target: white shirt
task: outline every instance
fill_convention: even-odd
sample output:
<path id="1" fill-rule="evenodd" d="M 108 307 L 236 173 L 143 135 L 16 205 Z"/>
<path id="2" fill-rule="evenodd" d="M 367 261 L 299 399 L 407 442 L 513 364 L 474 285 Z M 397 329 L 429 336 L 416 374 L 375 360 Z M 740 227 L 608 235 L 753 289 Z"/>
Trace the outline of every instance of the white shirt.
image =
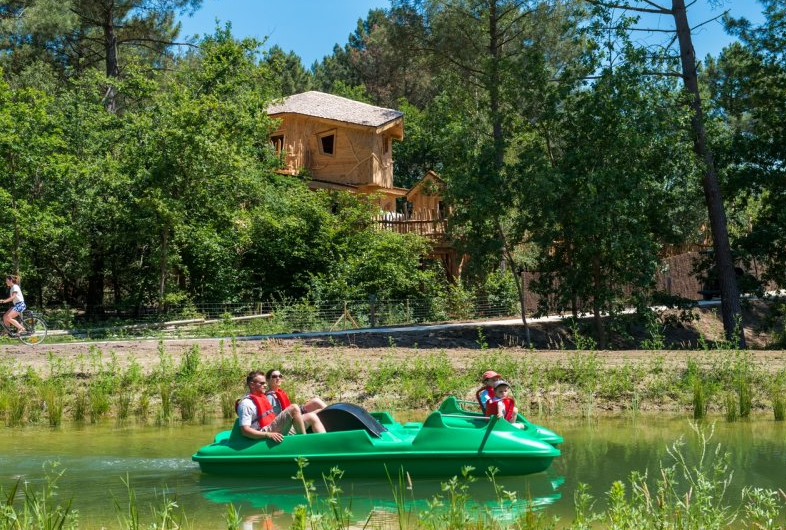
<path id="1" fill-rule="evenodd" d="M 24 302 L 24 298 L 22 294 L 21 289 L 18 284 L 12 284 L 10 291 L 10 296 L 13 296 L 13 303 L 17 303 Z"/>
<path id="2" fill-rule="evenodd" d="M 250 398 L 246 397 L 240 401 L 237 408 L 237 412 L 241 426 L 246 425 L 256 430 L 260 430 L 259 419 L 257 415 L 257 409 L 255 403 Z"/>

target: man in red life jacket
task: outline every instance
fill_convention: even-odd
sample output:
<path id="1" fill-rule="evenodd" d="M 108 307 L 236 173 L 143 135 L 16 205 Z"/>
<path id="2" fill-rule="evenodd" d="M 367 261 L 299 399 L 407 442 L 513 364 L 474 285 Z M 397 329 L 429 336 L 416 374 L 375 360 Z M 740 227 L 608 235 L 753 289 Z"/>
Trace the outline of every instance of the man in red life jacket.
<path id="1" fill-rule="evenodd" d="M 307 428 L 311 428 L 313 433 L 325 433 L 324 427 L 315 413 L 302 414 L 299 405 L 291 404 L 277 415 L 265 396 L 266 382 L 264 371 L 251 371 L 247 377 L 247 383 L 250 393 L 238 402 L 237 409 L 241 431 L 244 436 L 255 439 L 270 439 L 278 443 L 282 441 L 284 435 L 288 434 L 293 427 L 296 433 L 305 434 Z"/>
<path id="2" fill-rule="evenodd" d="M 496 416 L 503 418 L 512 423 L 515 421 L 518 412 L 515 405 L 515 401 L 510 394 L 510 386 L 505 380 L 499 380 L 494 385 L 494 397 L 487 403 L 486 412 L 486 416 Z"/>

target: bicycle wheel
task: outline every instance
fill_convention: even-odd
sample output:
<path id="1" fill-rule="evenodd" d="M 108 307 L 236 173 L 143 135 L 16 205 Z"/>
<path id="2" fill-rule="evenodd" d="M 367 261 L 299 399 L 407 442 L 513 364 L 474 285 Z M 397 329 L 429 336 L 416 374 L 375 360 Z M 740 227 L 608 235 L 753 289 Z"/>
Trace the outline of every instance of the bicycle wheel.
<path id="1" fill-rule="evenodd" d="M 45 322 L 41 318 L 34 316 L 25 316 L 22 321 L 25 331 L 18 336 L 19 340 L 25 344 L 34 345 L 43 343 L 47 335 L 47 327 Z"/>

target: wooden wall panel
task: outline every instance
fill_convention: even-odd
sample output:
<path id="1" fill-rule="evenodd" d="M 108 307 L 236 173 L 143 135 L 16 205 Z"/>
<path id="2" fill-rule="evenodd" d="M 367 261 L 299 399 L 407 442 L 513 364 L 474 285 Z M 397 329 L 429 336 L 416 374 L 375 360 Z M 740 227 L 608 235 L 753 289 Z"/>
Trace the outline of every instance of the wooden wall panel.
<path id="1" fill-rule="evenodd" d="M 390 141 L 385 134 L 377 134 L 371 129 L 361 129 L 346 127 L 307 116 L 287 115 L 282 118 L 282 123 L 274 135 L 284 134 L 287 153 L 287 163 L 290 169 L 297 170 L 306 167 L 314 178 L 344 184 L 362 185 L 367 184 L 376 184 L 383 187 L 392 187 L 393 178 L 392 145 L 385 154 L 385 142 Z M 331 131 L 335 131 L 334 155 L 323 154 L 320 149 L 320 136 Z"/>

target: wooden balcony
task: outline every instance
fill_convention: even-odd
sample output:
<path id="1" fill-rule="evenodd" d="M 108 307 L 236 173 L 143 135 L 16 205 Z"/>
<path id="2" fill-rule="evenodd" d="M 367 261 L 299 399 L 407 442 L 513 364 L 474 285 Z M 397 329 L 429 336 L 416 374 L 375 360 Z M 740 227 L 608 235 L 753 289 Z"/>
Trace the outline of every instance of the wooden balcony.
<path id="1" fill-rule="evenodd" d="M 377 217 L 376 220 L 381 229 L 403 234 L 412 233 L 439 240 L 444 238 L 446 231 L 447 218 L 440 216 L 437 212 L 427 211 L 412 212 L 408 217 L 404 214 L 390 212 L 386 212 Z"/>

